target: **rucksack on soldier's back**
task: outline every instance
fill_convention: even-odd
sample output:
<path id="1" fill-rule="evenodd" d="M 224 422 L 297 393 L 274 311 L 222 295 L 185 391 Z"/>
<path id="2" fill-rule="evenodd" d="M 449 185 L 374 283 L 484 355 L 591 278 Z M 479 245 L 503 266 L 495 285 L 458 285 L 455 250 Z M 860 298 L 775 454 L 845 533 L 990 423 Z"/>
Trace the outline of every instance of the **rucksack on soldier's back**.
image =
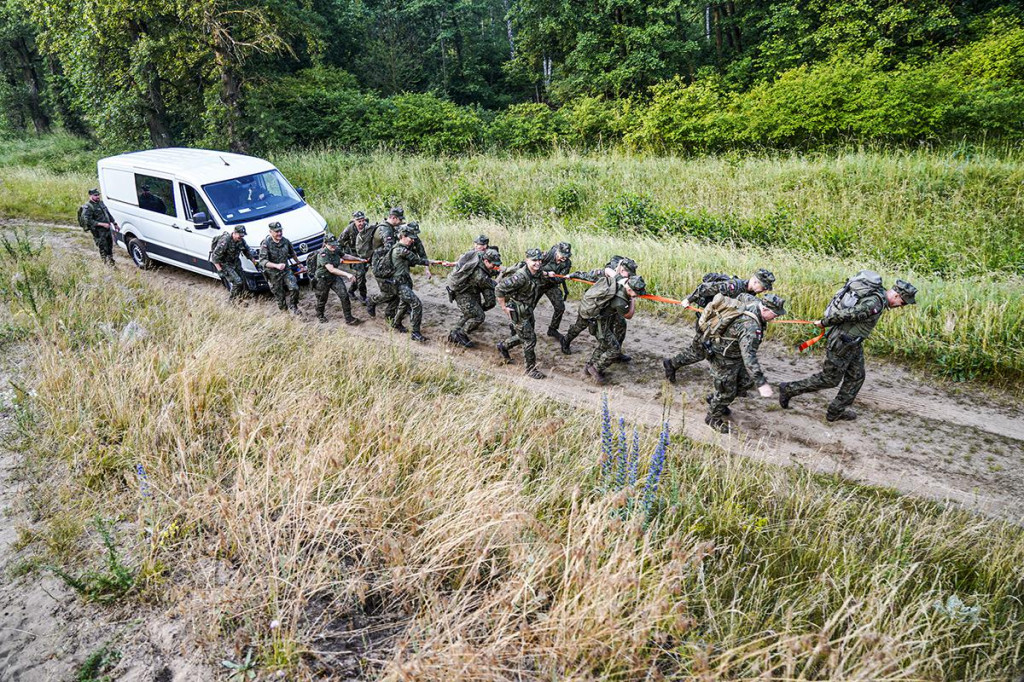
<path id="1" fill-rule="evenodd" d="M 599 316 L 601 311 L 616 295 L 619 286 L 616 277 L 602 276 L 584 293 L 578 308 L 578 314 L 585 319 L 593 319 Z"/>
<path id="2" fill-rule="evenodd" d="M 712 300 L 703 310 L 696 327 L 697 336 L 700 341 L 709 341 L 721 339 L 727 328 L 740 317 L 745 316 L 749 317 L 760 323 L 759 315 L 747 309 L 749 301 L 731 298 L 719 293 Z"/>
<path id="3" fill-rule="evenodd" d="M 884 298 L 885 291 L 881 276 L 877 272 L 869 270 L 862 270 L 848 280 L 844 286 L 836 293 L 826 308 L 825 317 L 841 310 L 852 308 L 864 297 L 871 294 L 878 294 Z"/>
<path id="4" fill-rule="evenodd" d="M 84 231 L 89 232 L 89 226 L 87 221 L 85 217 L 85 213 L 89 206 L 89 204 L 87 203 L 79 206 L 77 210 L 77 220 L 79 225 Z"/>
<path id="5" fill-rule="evenodd" d="M 375 277 L 379 279 L 387 279 L 393 277 L 395 273 L 395 267 L 391 255 L 393 247 L 381 246 L 374 251 L 371 258 L 371 268 Z"/>
<path id="6" fill-rule="evenodd" d="M 457 268 L 449 275 L 448 282 L 448 287 L 455 293 L 460 293 L 471 280 L 474 271 L 479 265 L 483 253 L 477 252 L 462 265 Z"/>

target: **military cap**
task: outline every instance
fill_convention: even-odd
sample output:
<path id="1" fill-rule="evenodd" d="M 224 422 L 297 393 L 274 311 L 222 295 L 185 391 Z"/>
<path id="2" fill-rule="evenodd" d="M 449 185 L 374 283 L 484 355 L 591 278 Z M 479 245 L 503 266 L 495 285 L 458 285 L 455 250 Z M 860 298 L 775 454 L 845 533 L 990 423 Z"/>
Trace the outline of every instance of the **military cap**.
<path id="1" fill-rule="evenodd" d="M 635 275 L 637 270 L 637 265 L 635 261 L 629 258 L 621 257 L 616 267 L 622 267 L 626 269 L 631 275 Z"/>
<path id="2" fill-rule="evenodd" d="M 330 233 L 325 239 L 324 244 L 327 246 L 335 247 L 335 248 L 339 246 L 339 242 L 336 236 Z"/>
<path id="3" fill-rule="evenodd" d="M 91 196 L 99 196 L 101 193 L 99 189 L 95 188 L 88 190 L 88 194 Z"/>
<path id="4" fill-rule="evenodd" d="M 501 261 L 500 254 L 496 249 L 488 248 L 485 252 L 484 250 L 483 258 L 488 261 L 494 265 L 502 265 Z"/>
<path id="5" fill-rule="evenodd" d="M 414 224 L 407 224 L 403 225 L 397 229 L 397 236 L 400 238 L 405 236 L 418 237 L 419 232 L 418 227 L 414 226 Z"/>
<path id="6" fill-rule="evenodd" d="M 777 316 L 781 316 L 785 315 L 785 302 L 783 298 L 773 293 L 767 293 L 759 300 L 763 306 L 774 312 Z"/>
<path id="7" fill-rule="evenodd" d="M 638 275 L 633 275 L 628 279 L 628 283 L 631 289 L 638 295 L 644 295 L 646 292 L 646 284 L 643 278 Z"/>
<path id="8" fill-rule="evenodd" d="M 389 216 L 395 216 L 400 218 L 404 218 L 404 210 L 400 207 L 394 207 L 390 209 Z"/>
<path id="9" fill-rule="evenodd" d="M 235 227 L 233 231 L 243 236 L 246 236 L 247 232 L 247 231 L 244 225 L 239 225 Z"/>
<path id="10" fill-rule="evenodd" d="M 543 258 L 543 252 L 538 248 L 532 248 L 527 250 L 525 256 L 526 260 L 539 260 Z"/>
<path id="11" fill-rule="evenodd" d="M 473 243 L 478 245 L 487 246 L 489 245 L 489 240 L 487 236 L 481 234 L 475 239 Z"/>
<path id="12" fill-rule="evenodd" d="M 754 273 L 754 277 L 761 282 L 765 289 L 765 290 L 770 291 L 773 289 L 773 285 L 775 281 L 775 277 L 773 273 L 767 269 L 761 268 Z"/>
<path id="13" fill-rule="evenodd" d="M 901 298 L 905 305 L 912 305 L 916 303 L 915 297 L 918 290 L 915 286 L 904 280 L 897 279 L 893 287 L 895 291 Z"/>
<path id="14" fill-rule="evenodd" d="M 607 266 L 608 268 L 615 269 L 617 268 L 619 264 L 623 259 L 623 257 L 618 255 L 611 256 L 611 258 Z"/>
<path id="15" fill-rule="evenodd" d="M 144 184 L 142 185 L 141 186 L 141 190 L 148 192 L 151 189 L 149 185 L 148 184 Z"/>
<path id="16" fill-rule="evenodd" d="M 366 219 L 366 214 L 362 211 L 355 211 L 352 215 L 352 219 L 355 220 Z"/>
<path id="17" fill-rule="evenodd" d="M 420 231 L 420 227 L 417 221 L 410 221 L 403 226 L 403 228 L 408 230 L 415 235 L 419 235 Z"/>
<path id="18" fill-rule="evenodd" d="M 281 223 L 277 221 L 269 223 L 269 231 L 282 231 L 283 229 Z"/>
<path id="19" fill-rule="evenodd" d="M 556 251 L 561 253 L 570 258 L 572 254 L 571 252 L 572 248 L 570 243 L 564 242 L 560 242 L 556 247 Z"/>

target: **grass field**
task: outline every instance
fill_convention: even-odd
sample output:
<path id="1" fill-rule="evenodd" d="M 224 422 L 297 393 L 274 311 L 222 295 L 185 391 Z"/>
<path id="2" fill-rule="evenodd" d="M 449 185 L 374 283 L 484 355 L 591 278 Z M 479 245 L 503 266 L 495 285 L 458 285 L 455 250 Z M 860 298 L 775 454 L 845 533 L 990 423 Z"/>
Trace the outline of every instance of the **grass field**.
<path id="1" fill-rule="evenodd" d="M 120 574 L 88 583 L 83 596 L 100 601 L 180 609 L 216 661 L 251 650 L 259 670 L 287 670 L 300 680 L 316 671 L 332 622 L 385 623 L 395 646 L 367 644 L 358 664 L 365 674 L 396 679 L 438 678 L 509 679 L 684 677 L 700 679 L 1006 680 L 1018 671 L 1024 653 L 1023 530 L 959 511 L 801 471 L 767 467 L 673 438 L 659 488 L 648 504 L 635 488 L 603 473 L 601 423 L 597 418 L 393 346 L 315 332 L 301 323 L 160 287 L 132 270 L 111 271 L 69 254 L 56 260 L 37 238 L 7 235 L 0 247 L 0 286 L 2 341 L 6 353 L 32 348 L 32 373 L 20 390 L 16 416 L 35 485 L 34 504 L 39 523 L 22 531 L 26 570 L 54 564 L 70 576 L 109 571 L 92 517 L 113 521 Z M 640 431 L 639 487 L 646 480 L 657 434 Z"/>
<path id="2" fill-rule="evenodd" d="M 951 379 L 986 379 L 1024 393 L 1024 298 L 1020 294 L 1024 266 L 1024 165 L 1012 158 L 959 155 L 953 152 L 861 153 L 806 157 L 667 158 L 554 156 L 545 158 L 352 156 L 326 151 L 282 153 L 272 159 L 295 184 L 306 187 L 311 203 L 340 231 L 354 209 L 380 216 L 390 204 L 403 204 L 410 218 L 421 220 L 429 254 L 450 258 L 464 251 L 475 234 L 484 231 L 513 258 L 530 246 L 572 241 L 581 268 L 597 267 L 615 252 L 636 256 L 651 290 L 682 299 L 706 271 L 746 274 L 765 265 L 778 275 L 777 291 L 789 300 L 792 316 L 815 319 L 844 280 L 863 267 L 879 270 L 889 283 L 902 276 L 920 288 L 919 305 L 886 316 L 869 344 L 872 353 L 889 354 Z M 0 215 L 67 222 L 95 179 L 95 160 L 103 155 L 78 141 L 59 137 L 0 144 Z M 776 329 L 793 342 L 808 336 L 807 329 Z M 678 314 L 666 306 L 646 305 L 644 313 Z"/>

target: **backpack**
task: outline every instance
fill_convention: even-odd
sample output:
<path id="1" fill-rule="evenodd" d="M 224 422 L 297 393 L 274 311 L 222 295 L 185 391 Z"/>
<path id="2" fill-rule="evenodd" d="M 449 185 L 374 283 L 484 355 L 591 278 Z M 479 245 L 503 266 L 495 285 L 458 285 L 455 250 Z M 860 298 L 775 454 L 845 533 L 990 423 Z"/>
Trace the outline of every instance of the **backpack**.
<path id="1" fill-rule="evenodd" d="M 730 325 L 741 317 L 746 316 L 760 323 L 759 315 L 747 309 L 748 301 L 728 297 L 722 294 L 716 294 L 710 303 L 706 306 L 697 322 L 697 337 L 700 341 L 704 342 L 722 339 L 725 332 Z"/>
<path id="2" fill-rule="evenodd" d="M 460 266 L 453 270 L 448 279 L 447 285 L 452 292 L 460 294 L 470 281 L 476 268 L 480 265 L 482 253 L 477 251 L 476 255 L 470 257 Z"/>
<path id="3" fill-rule="evenodd" d="M 394 247 L 389 247 L 385 245 L 374 250 L 371 260 L 371 268 L 375 277 L 379 279 L 388 279 L 394 276 L 396 270 L 392 258 L 392 251 Z"/>
<path id="4" fill-rule="evenodd" d="M 619 286 L 616 278 L 604 276 L 598 279 L 585 293 L 578 308 L 578 315 L 585 319 L 594 319 L 599 316 L 604 307 L 615 298 Z"/>
<path id="5" fill-rule="evenodd" d="M 230 233 L 225 232 L 215 238 L 211 240 L 211 244 L 208 256 L 208 259 L 211 263 L 213 260 L 214 254 L 219 244 L 223 242 L 224 239 L 231 239 Z"/>
<path id="6" fill-rule="evenodd" d="M 319 256 L 322 249 L 318 249 L 309 254 L 304 264 L 306 268 L 306 273 L 310 280 L 314 280 L 316 278 Z"/>
<path id="7" fill-rule="evenodd" d="M 738 279 L 737 277 L 722 273 L 713 272 L 705 274 L 702 279 L 702 283 L 718 282 L 731 280 L 732 279 Z"/>
<path id="8" fill-rule="evenodd" d="M 874 294 L 884 295 L 885 290 L 883 285 L 881 276 L 876 272 L 869 270 L 862 270 L 853 277 L 847 280 L 846 284 L 836 293 L 826 308 L 824 317 L 827 317 L 841 310 L 852 308 L 867 295 Z"/>
<path id="9" fill-rule="evenodd" d="M 85 213 L 88 208 L 88 203 L 80 205 L 77 210 L 77 220 L 79 225 L 85 232 L 89 232 L 90 230 L 88 223 L 85 217 Z"/>

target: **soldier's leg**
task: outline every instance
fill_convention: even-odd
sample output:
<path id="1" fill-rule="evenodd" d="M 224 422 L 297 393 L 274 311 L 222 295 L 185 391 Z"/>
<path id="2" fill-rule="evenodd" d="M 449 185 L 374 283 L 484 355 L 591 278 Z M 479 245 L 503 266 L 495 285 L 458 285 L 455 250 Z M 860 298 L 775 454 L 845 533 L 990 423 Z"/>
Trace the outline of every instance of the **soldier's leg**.
<path id="1" fill-rule="evenodd" d="M 493 309 L 496 305 L 496 297 L 493 289 L 486 289 L 481 292 L 481 306 L 483 311 L 487 311 Z"/>
<path id="2" fill-rule="evenodd" d="M 483 322 L 485 318 L 485 314 L 478 294 L 460 294 L 456 296 L 456 303 L 461 313 L 461 317 L 454 328 L 468 334 L 478 328 Z"/>
<path id="3" fill-rule="evenodd" d="M 423 310 L 422 302 L 411 287 L 402 284 L 399 290 L 403 302 L 408 308 L 410 312 L 410 329 L 412 333 L 417 334 L 421 332 L 421 326 Z"/>
<path id="4" fill-rule="evenodd" d="M 583 331 L 587 329 L 589 325 L 589 321 L 578 315 L 576 319 L 569 328 L 564 336 L 569 343 L 576 339 Z"/>
<path id="5" fill-rule="evenodd" d="M 536 366 L 536 358 L 535 349 L 537 341 L 535 330 L 535 322 L 533 312 L 531 309 L 528 313 L 524 314 L 519 330 L 519 335 L 522 340 L 524 348 L 524 358 L 527 370 Z"/>
<path id="6" fill-rule="evenodd" d="M 565 310 L 565 306 L 563 294 L 561 286 L 557 286 L 546 291 L 545 295 L 551 303 L 552 307 L 552 315 L 548 329 L 548 335 L 555 336 L 559 333 L 559 329 Z"/>
<path id="7" fill-rule="evenodd" d="M 702 342 L 695 336 L 690 344 L 691 345 L 669 360 L 670 364 L 675 370 L 701 361 L 707 358 L 707 352 Z"/>
<path id="8" fill-rule="evenodd" d="M 711 374 L 714 385 L 714 390 L 711 396 L 707 418 L 711 420 L 721 419 L 726 414 L 726 410 L 736 397 L 739 370 L 742 366 L 742 360 L 726 360 L 715 357 L 711 362 Z"/>
<path id="9" fill-rule="evenodd" d="M 318 319 L 326 320 L 325 313 L 328 299 L 331 287 L 321 280 L 317 280 L 314 284 L 315 300 L 315 311 Z"/>
<path id="10" fill-rule="evenodd" d="M 285 295 L 285 285 L 279 271 L 267 271 L 265 275 L 271 290 L 274 295 L 280 310 L 287 310 L 287 305 Z"/>
<path id="11" fill-rule="evenodd" d="M 829 406 L 827 413 L 834 417 L 842 414 L 854 401 L 866 378 L 863 349 L 859 344 L 853 353 L 851 352 L 843 377 L 842 383 L 839 391 Z"/>
<path id="12" fill-rule="evenodd" d="M 229 301 L 238 301 L 243 297 L 246 291 L 243 276 L 238 265 L 229 263 L 222 266 L 221 275 L 228 286 L 229 292 Z"/>
<path id="13" fill-rule="evenodd" d="M 339 277 L 336 277 L 330 288 L 336 293 L 340 301 L 345 320 L 350 320 L 353 318 L 351 306 L 351 302 L 345 280 Z"/>
<path id="14" fill-rule="evenodd" d="M 289 270 L 284 271 L 282 279 L 284 287 L 288 294 L 288 307 L 296 312 L 300 294 L 298 282 L 294 273 Z"/>
<path id="15" fill-rule="evenodd" d="M 786 395 L 792 397 L 806 393 L 833 388 L 840 384 L 845 374 L 848 362 L 848 358 L 841 357 L 831 346 L 827 349 L 822 371 L 798 381 L 786 383 Z"/>
<path id="16" fill-rule="evenodd" d="M 603 372 L 618 358 L 621 353 L 621 346 L 613 324 L 606 320 L 605 323 L 599 325 L 599 343 L 591 362 L 599 372 Z"/>
<path id="17" fill-rule="evenodd" d="M 611 328 L 620 346 L 624 345 L 627 329 L 627 320 L 621 315 L 615 315 L 610 321 Z"/>

